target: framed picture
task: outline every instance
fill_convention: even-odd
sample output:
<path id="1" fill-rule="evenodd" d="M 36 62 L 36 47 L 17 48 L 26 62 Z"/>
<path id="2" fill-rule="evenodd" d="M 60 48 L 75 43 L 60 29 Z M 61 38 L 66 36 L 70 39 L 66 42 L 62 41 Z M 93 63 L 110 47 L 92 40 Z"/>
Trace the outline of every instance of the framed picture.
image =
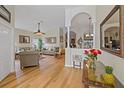
<path id="1" fill-rule="evenodd" d="M 5 20 L 10 23 L 11 21 L 11 13 L 2 5 L 0 5 L 0 17 L 4 19 Z"/>
<path id="2" fill-rule="evenodd" d="M 30 43 L 30 36 L 27 36 L 19 35 L 19 43 Z"/>
<path id="3" fill-rule="evenodd" d="M 46 39 L 46 43 L 51 44 L 57 43 L 56 42 L 56 37 L 47 37 Z"/>

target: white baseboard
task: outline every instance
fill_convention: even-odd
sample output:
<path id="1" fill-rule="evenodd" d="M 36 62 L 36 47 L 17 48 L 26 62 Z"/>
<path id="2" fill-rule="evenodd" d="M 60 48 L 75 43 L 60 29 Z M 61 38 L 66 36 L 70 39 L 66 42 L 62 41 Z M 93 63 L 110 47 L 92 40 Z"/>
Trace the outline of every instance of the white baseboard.
<path id="1" fill-rule="evenodd" d="M 65 65 L 65 67 L 74 67 L 71 65 Z"/>

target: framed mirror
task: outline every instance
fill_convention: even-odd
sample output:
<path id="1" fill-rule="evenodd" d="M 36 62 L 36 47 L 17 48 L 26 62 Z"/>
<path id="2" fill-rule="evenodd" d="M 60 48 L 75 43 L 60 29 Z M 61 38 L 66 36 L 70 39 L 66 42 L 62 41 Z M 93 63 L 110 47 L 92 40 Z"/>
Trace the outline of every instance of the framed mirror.
<path id="1" fill-rule="evenodd" d="M 101 39 L 100 37 L 101 42 L 100 42 L 101 44 L 100 45 L 101 49 L 106 51 L 112 54 L 122 57 L 124 56 L 124 38 L 123 23 L 123 19 L 124 21 L 123 15 L 124 17 L 123 12 L 123 6 L 122 6 L 116 5 L 118 6 L 115 6 L 105 19 L 103 21 L 100 25 L 100 35 Z"/>

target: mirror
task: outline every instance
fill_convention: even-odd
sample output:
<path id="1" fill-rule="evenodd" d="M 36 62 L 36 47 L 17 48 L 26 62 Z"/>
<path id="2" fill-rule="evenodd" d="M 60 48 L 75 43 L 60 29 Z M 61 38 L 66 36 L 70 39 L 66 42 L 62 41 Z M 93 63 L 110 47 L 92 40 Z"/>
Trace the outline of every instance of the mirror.
<path id="1" fill-rule="evenodd" d="M 123 53 L 121 52 L 123 52 L 121 48 L 122 48 L 122 42 L 121 38 L 123 37 L 121 34 L 123 30 L 121 28 L 121 23 L 122 23 L 120 19 L 122 15 L 121 14 L 121 6 L 115 6 L 114 8 L 109 14 L 103 21 L 100 26 L 101 38 L 101 49 L 102 49 L 110 53 L 120 56 L 122 56 Z"/>

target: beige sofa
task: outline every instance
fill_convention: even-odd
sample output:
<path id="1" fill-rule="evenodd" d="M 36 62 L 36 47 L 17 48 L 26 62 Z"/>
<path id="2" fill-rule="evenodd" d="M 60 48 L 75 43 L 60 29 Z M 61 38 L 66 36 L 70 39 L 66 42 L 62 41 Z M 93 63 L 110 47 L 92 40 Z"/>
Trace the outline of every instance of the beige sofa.
<path id="1" fill-rule="evenodd" d="M 20 64 L 21 68 L 31 66 L 35 66 L 39 65 L 39 63 L 40 53 L 35 51 L 24 51 L 26 52 L 21 52 L 19 53 L 20 57 Z"/>
<path id="2" fill-rule="evenodd" d="M 43 49 L 42 52 L 44 55 L 54 55 L 55 53 L 54 48 L 50 48 L 48 49 Z"/>

